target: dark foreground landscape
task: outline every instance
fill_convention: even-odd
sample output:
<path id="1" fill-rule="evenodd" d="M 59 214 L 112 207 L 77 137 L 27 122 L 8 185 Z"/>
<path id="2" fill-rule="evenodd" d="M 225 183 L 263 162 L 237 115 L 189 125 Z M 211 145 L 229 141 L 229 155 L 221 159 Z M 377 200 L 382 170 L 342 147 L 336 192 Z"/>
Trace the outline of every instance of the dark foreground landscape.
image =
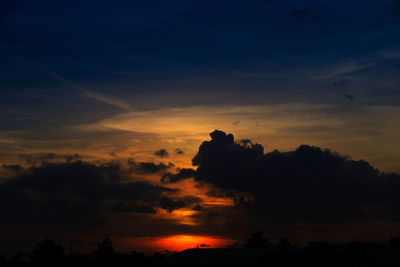
<path id="1" fill-rule="evenodd" d="M 71 251 L 58 244 L 54 240 L 46 239 L 37 244 L 35 248 L 29 253 L 18 252 L 13 255 L 0 254 L 0 266 L 30 266 L 45 265 L 50 266 L 93 265 L 126 266 L 175 265 L 206 265 L 210 264 L 217 265 L 248 265 L 271 266 L 363 266 L 400 266 L 400 237 L 393 238 L 387 242 L 379 244 L 375 243 L 354 242 L 343 244 L 332 244 L 324 242 L 311 242 L 305 247 L 300 247 L 286 239 L 282 239 L 276 243 L 271 243 L 268 239 L 263 237 L 262 232 L 257 232 L 250 235 L 246 242 L 240 246 L 228 248 L 193 248 L 178 252 L 163 251 L 147 254 L 134 251 L 129 254 L 116 252 L 110 239 L 105 239 L 97 245 L 95 252 L 85 254 Z"/>

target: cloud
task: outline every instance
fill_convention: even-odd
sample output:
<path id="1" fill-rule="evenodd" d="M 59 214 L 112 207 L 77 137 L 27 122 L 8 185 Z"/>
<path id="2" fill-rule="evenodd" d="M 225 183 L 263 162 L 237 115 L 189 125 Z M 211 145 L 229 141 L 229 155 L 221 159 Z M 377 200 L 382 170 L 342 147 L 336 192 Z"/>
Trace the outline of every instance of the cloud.
<path id="1" fill-rule="evenodd" d="M 165 158 L 169 156 L 169 152 L 165 149 L 161 149 L 156 151 L 155 150 L 154 155 L 161 158 Z"/>
<path id="2" fill-rule="evenodd" d="M 116 162 L 109 162 L 97 165 L 80 161 L 61 163 L 46 163 L 40 166 L 31 167 L 15 178 L 9 179 L 0 185 L 0 213 L 2 217 L 0 226 L 38 226 L 76 228 L 103 225 L 109 223 L 107 218 L 110 212 L 154 213 L 154 208 L 165 206 L 162 201 L 166 193 L 174 193 L 176 190 L 154 185 L 148 182 L 129 181 L 127 172 Z M 183 205 L 174 208 L 183 207 Z"/>
<path id="3" fill-rule="evenodd" d="M 96 100 L 122 109 L 126 111 L 132 111 L 133 109 L 131 105 L 127 103 L 126 103 L 122 100 L 112 97 L 108 96 L 95 92 L 87 90 L 82 90 L 82 91 L 85 95 L 86 96 L 92 98 Z"/>
<path id="4" fill-rule="evenodd" d="M 16 172 L 20 172 L 24 170 L 24 169 L 21 165 L 17 164 L 3 164 L 1 167 L 6 170 L 8 170 Z"/>
<path id="5" fill-rule="evenodd" d="M 98 240 L 106 235 L 116 239 L 120 238 L 153 237 L 167 236 L 185 233 L 190 234 L 200 234 L 209 233 L 215 235 L 220 232 L 219 228 L 214 230 L 202 225 L 188 225 L 187 222 L 192 222 L 191 214 L 197 212 L 192 209 L 199 206 L 203 203 L 202 199 L 182 190 L 169 188 L 143 181 L 145 177 L 139 177 L 140 181 L 132 181 L 138 172 L 125 162 L 112 161 L 93 164 L 88 162 L 76 161 L 77 162 L 45 163 L 31 167 L 14 178 L 7 179 L 0 184 L 0 212 L 2 220 L 0 220 L 0 233 L 4 240 L 40 240 L 47 236 L 66 242 L 72 240 Z"/>
<path id="6" fill-rule="evenodd" d="M 76 153 L 72 154 L 68 154 L 48 153 L 32 153 L 28 154 L 24 153 L 18 154 L 19 155 L 17 156 L 27 164 L 30 165 L 41 164 L 47 162 L 61 161 L 72 162 L 80 160 L 83 156 L 79 154 Z"/>
<path id="7" fill-rule="evenodd" d="M 190 178 L 195 177 L 196 173 L 197 172 L 193 169 L 187 168 L 181 168 L 183 169 L 178 169 L 178 172 L 174 174 L 170 172 L 165 173 L 162 177 L 161 180 L 162 183 L 175 183 L 180 181 L 186 179 Z"/>
<path id="8" fill-rule="evenodd" d="M 128 163 L 130 166 L 131 171 L 139 173 L 147 174 L 158 173 L 163 172 L 173 167 L 174 165 L 175 164 L 169 163 L 167 164 L 163 163 L 159 163 L 157 164 L 153 162 L 136 162 L 133 160 L 128 160 Z"/>
<path id="9" fill-rule="evenodd" d="M 400 175 L 382 173 L 363 160 L 353 160 L 347 156 L 340 155 L 329 150 L 307 145 L 301 145 L 296 150 L 288 152 L 275 151 L 264 154 L 263 147 L 248 140 L 235 142 L 233 135 L 216 130 L 211 135 L 211 141 L 206 141 L 202 143 L 197 154 L 193 159 L 193 165 L 198 167 L 194 174 L 195 179 L 201 182 L 210 183 L 222 189 L 249 193 L 236 198 L 235 204 L 272 223 L 288 225 L 299 223 L 336 223 L 377 219 L 400 220 L 398 209 L 400 198 L 396 192 L 400 187 Z"/>
<path id="10" fill-rule="evenodd" d="M 116 212 L 143 213 L 156 213 L 156 211 L 153 206 L 142 204 L 130 204 L 122 202 L 118 202 L 120 203 L 116 203 L 110 207 L 110 211 Z"/>
<path id="11" fill-rule="evenodd" d="M 169 212 L 171 212 L 175 210 L 190 206 L 195 206 L 202 202 L 200 198 L 192 196 L 186 196 L 180 198 L 172 199 L 167 197 L 163 197 L 160 201 L 160 207 L 167 210 Z"/>
<path id="12" fill-rule="evenodd" d="M 365 70 L 370 68 L 376 65 L 376 62 L 369 62 L 365 64 L 362 64 L 358 61 L 345 61 L 343 62 L 338 62 L 333 64 L 329 64 L 326 68 L 322 68 L 322 73 L 314 77 L 315 79 L 320 80 L 331 79 L 345 76 L 350 74 L 354 74 L 355 72 Z"/>
<path id="13" fill-rule="evenodd" d="M 178 155 L 182 155 L 186 153 L 182 150 L 183 149 L 178 148 L 176 150 L 175 148 L 175 153 Z"/>

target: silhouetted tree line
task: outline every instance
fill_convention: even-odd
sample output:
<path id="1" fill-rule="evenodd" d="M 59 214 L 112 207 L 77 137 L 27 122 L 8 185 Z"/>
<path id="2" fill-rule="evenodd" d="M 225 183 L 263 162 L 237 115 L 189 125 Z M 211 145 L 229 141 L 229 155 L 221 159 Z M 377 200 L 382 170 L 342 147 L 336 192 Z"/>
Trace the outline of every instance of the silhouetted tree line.
<path id="1" fill-rule="evenodd" d="M 386 244 L 382 244 L 355 242 L 338 245 L 334 245 L 327 242 L 310 242 L 307 247 L 301 248 L 284 238 L 280 239 L 278 243 L 274 244 L 267 238 L 263 237 L 263 231 L 251 233 L 244 245 L 247 248 L 265 248 L 266 252 L 264 256 L 260 258 L 259 262 L 261 266 L 287 267 L 285 266 L 330 267 L 342 266 L 346 267 L 361 266 L 365 267 L 392 266 L 400 266 L 400 237 L 394 237 Z"/>
<path id="2" fill-rule="evenodd" d="M 393 238 L 386 244 L 380 244 L 356 242 L 339 245 L 335 245 L 324 242 L 315 242 L 309 243 L 307 247 L 301 248 L 287 239 L 283 238 L 276 243 L 271 242 L 271 240 L 263 236 L 263 231 L 251 233 L 243 245 L 243 250 L 252 249 L 265 249 L 265 253 L 258 260 L 259 266 L 287 267 L 301 266 L 316 267 L 332 267 L 342 266 L 346 267 L 361 266 L 369 267 L 388 266 L 400 266 L 400 237 Z M 147 255 L 134 251 L 129 254 L 119 253 L 115 251 L 111 240 L 107 238 L 97 244 L 97 247 L 93 253 L 87 254 L 73 253 L 71 248 L 66 250 L 63 246 L 50 239 L 46 239 L 37 244 L 31 253 L 25 254 L 19 252 L 15 255 L 10 257 L 0 252 L 0 266 L 73 266 L 74 264 L 116 266 L 145 266 L 163 264 L 163 259 L 168 258 L 171 254 L 169 255 L 156 252 L 151 255 Z"/>
<path id="3" fill-rule="evenodd" d="M 111 239 L 107 238 L 97 244 L 96 250 L 91 254 L 72 253 L 72 249 L 67 250 L 61 245 L 50 239 L 45 239 L 36 245 L 32 252 L 27 254 L 23 254 L 19 252 L 14 256 L 10 257 L 0 253 L 0 266 L 20 266 L 24 265 L 29 266 L 73 266 L 74 264 L 85 265 L 91 265 L 124 266 L 145 266 L 150 265 L 162 259 L 162 253 L 156 252 L 152 255 L 147 255 L 134 251 L 129 254 L 119 253 L 114 250 Z"/>

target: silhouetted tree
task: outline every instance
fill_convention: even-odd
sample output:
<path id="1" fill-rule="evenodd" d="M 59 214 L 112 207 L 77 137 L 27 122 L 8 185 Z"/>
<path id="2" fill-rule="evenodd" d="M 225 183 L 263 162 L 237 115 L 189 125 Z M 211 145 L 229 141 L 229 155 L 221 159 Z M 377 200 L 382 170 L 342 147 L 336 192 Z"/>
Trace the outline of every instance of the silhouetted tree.
<path id="1" fill-rule="evenodd" d="M 135 251 L 132 251 L 130 255 L 133 260 L 135 261 L 142 262 L 144 261 L 146 257 L 144 253 L 140 253 Z"/>
<path id="2" fill-rule="evenodd" d="M 289 253 L 292 248 L 294 247 L 294 244 L 287 239 L 285 238 L 281 238 L 277 246 L 279 254 L 280 253 Z"/>
<path id="3" fill-rule="evenodd" d="M 400 237 L 393 237 L 390 241 L 390 247 L 395 250 L 398 251 L 400 251 Z"/>
<path id="4" fill-rule="evenodd" d="M 0 264 L 2 264 L 6 263 L 7 259 L 6 254 L 2 253 L 0 253 Z"/>
<path id="5" fill-rule="evenodd" d="M 304 251 L 302 257 L 302 262 L 304 266 L 327 266 L 325 267 L 334 266 L 343 266 L 344 263 L 342 261 L 336 250 L 333 246 L 326 242 L 311 242 Z"/>
<path id="6" fill-rule="evenodd" d="M 11 263 L 12 261 L 13 265 L 20 265 L 23 257 L 24 255 L 25 254 L 21 253 L 18 249 L 17 252 L 11 259 Z"/>
<path id="7" fill-rule="evenodd" d="M 297 254 L 293 253 L 292 249 L 295 247 L 294 244 L 287 239 L 286 238 L 282 238 L 279 242 L 274 248 L 271 253 L 269 253 L 260 259 L 261 264 L 268 266 L 280 267 L 293 266 L 298 265 L 299 258 Z"/>
<path id="8" fill-rule="evenodd" d="M 162 253 L 158 252 L 154 252 L 153 257 L 152 255 L 152 259 L 153 263 L 155 261 L 160 261 L 163 257 Z"/>
<path id="9" fill-rule="evenodd" d="M 247 248 L 265 248 L 269 246 L 269 240 L 268 238 L 264 238 L 263 233 L 263 231 L 257 231 L 259 232 L 250 233 L 250 234 L 245 244 L 243 245 Z"/>
<path id="10" fill-rule="evenodd" d="M 76 264 L 87 266 L 87 265 L 91 264 L 92 261 L 88 255 L 85 255 L 76 253 L 72 254 L 72 253 L 65 257 L 65 265 L 68 266 L 72 266 Z"/>
<path id="11" fill-rule="evenodd" d="M 105 238 L 102 242 L 98 243 L 97 244 L 97 248 L 94 253 L 95 260 L 97 260 L 103 262 L 108 262 L 112 261 L 115 257 L 115 254 L 114 247 L 113 247 L 111 239 L 107 238 Z"/>
<path id="12" fill-rule="evenodd" d="M 48 239 L 44 239 L 41 243 L 37 244 L 30 257 L 31 258 L 31 262 L 35 264 L 45 265 L 54 264 L 62 262 L 64 255 L 64 249 L 61 245 L 56 243 L 54 240 Z"/>

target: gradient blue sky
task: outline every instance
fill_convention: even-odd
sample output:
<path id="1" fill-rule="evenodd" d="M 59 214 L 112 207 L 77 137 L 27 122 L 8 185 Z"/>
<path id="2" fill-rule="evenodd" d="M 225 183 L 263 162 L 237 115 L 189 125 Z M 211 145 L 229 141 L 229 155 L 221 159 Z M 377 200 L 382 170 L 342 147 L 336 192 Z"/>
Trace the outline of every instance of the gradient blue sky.
<path id="1" fill-rule="evenodd" d="M 322 1 L 312 0 L 295 1 L 283 0 L 121 1 L 42 1 L 7 0 L 0 3 L 0 88 L 0 147 L 2 160 L 15 161 L 20 153 L 75 152 L 97 157 L 116 152 L 127 155 L 137 148 L 144 155 L 158 147 L 182 147 L 193 155 L 200 141 L 216 128 L 232 132 L 242 138 L 250 138 L 261 143 L 269 150 L 276 149 L 288 150 L 302 143 L 315 144 L 368 160 L 384 170 L 398 172 L 400 155 L 399 131 L 400 77 L 400 2 L 391 0 Z M 354 95 L 355 99 L 352 103 L 344 94 Z"/>

